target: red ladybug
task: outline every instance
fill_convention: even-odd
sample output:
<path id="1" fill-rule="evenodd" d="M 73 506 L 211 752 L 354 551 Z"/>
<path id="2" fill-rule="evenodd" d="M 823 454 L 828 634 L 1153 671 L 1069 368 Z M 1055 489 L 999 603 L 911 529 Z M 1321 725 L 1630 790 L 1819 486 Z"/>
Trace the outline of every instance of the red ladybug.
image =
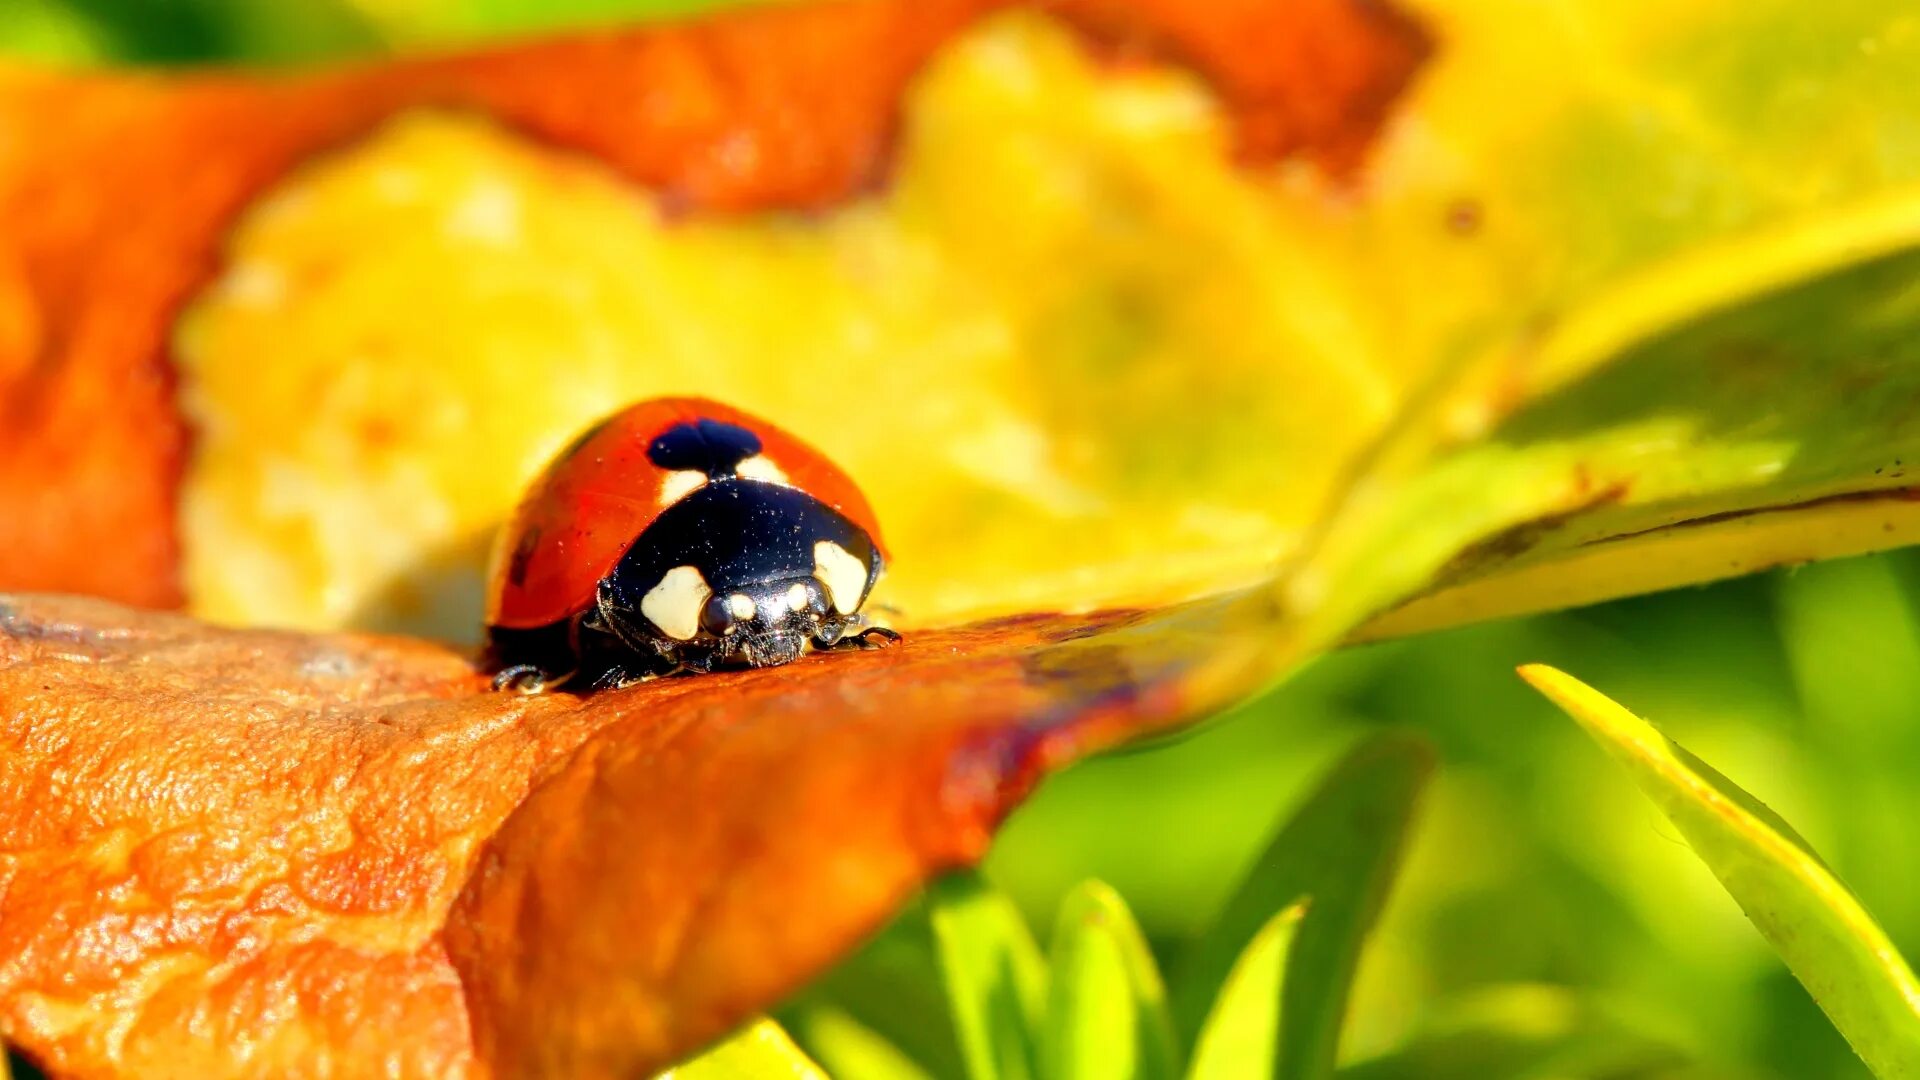
<path id="1" fill-rule="evenodd" d="M 632 405 L 587 430 L 545 468 L 505 527 L 495 548 L 486 621 L 498 687 L 539 691 L 584 675 L 596 688 L 683 670 L 702 672 L 725 666 L 765 667 L 791 662 L 810 647 L 825 649 L 846 642 L 871 645 L 900 640 L 891 630 L 871 626 L 859 611 L 884 567 L 884 553 L 871 508 L 851 480 L 823 456 L 781 429 L 717 403 L 694 398 L 663 398 Z"/>

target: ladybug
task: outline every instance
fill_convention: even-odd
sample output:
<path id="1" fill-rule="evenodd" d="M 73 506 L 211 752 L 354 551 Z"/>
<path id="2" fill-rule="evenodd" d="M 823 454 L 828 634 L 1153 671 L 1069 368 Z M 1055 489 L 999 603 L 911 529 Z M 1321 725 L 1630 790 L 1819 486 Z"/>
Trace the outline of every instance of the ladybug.
<path id="1" fill-rule="evenodd" d="M 871 626 L 860 610 L 884 568 L 885 555 L 871 507 L 848 476 L 818 452 L 773 425 L 715 402 L 694 398 L 663 398 L 635 404 L 595 424 L 548 464 L 506 525 L 494 549 L 486 622 L 496 688 L 534 692 L 584 678 L 594 689 L 675 672 L 784 665 L 808 650 L 849 644 L 875 648 L 901 639 L 892 630 Z"/>

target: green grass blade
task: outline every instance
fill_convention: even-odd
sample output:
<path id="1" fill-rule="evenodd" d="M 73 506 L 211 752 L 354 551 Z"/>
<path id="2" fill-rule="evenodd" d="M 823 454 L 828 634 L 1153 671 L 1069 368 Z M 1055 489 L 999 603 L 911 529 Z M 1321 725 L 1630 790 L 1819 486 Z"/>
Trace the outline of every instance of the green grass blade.
<path id="1" fill-rule="evenodd" d="M 1242 1080 L 1275 1075 L 1280 1063 L 1285 982 L 1296 933 L 1306 908 L 1296 905 L 1277 913 L 1257 932 L 1230 969 L 1196 1039 L 1188 1080 Z"/>
<path id="2" fill-rule="evenodd" d="M 1871 1070 L 1883 1078 L 1920 1077 L 1920 983 L 1883 931 L 1855 897 L 1790 826 L 1745 791 L 1614 702 L 1559 670 L 1540 665 L 1521 667 L 1521 676 L 1574 718 L 1620 761 L 1727 889 Z"/>
<path id="3" fill-rule="evenodd" d="M 976 875 L 968 873 L 946 877 L 929 888 L 930 914 L 952 1014 L 970 1080 L 1037 1080 L 1037 1037 L 1046 998 L 1046 970 L 1038 948 L 1012 902 Z"/>
<path id="4" fill-rule="evenodd" d="M 817 1004 L 797 1010 L 786 1021 L 788 1028 L 834 1080 L 930 1080 L 930 1074 L 889 1041 L 841 1009 Z"/>
<path id="5" fill-rule="evenodd" d="M 1392 734 L 1373 737 L 1350 753 L 1278 832 L 1182 970 L 1173 1001 L 1180 1031 L 1197 1032 L 1206 1005 L 1247 947 L 1277 911 L 1304 900 L 1309 904 L 1289 957 L 1284 989 L 1280 1058 L 1272 1075 L 1288 1078 L 1326 1077 L 1334 1066 L 1343 1013 L 1364 938 L 1376 920 L 1398 868 L 1417 800 L 1433 768 L 1434 753 L 1427 742 L 1411 735 Z"/>
<path id="6" fill-rule="evenodd" d="M 1153 1080 L 1178 1076 L 1178 1054 L 1161 975 L 1138 925 L 1120 895 L 1100 881 L 1085 881 L 1063 899 L 1052 944 L 1047 1019 L 1042 1038 L 1044 1074 L 1050 1080 L 1095 1080 L 1099 1078 Z"/>
<path id="7" fill-rule="evenodd" d="M 828 1080 L 827 1075 L 794 1044 L 780 1025 L 764 1017 L 749 1023 L 722 1042 L 711 1047 L 699 1056 L 660 1074 L 656 1080 Z"/>

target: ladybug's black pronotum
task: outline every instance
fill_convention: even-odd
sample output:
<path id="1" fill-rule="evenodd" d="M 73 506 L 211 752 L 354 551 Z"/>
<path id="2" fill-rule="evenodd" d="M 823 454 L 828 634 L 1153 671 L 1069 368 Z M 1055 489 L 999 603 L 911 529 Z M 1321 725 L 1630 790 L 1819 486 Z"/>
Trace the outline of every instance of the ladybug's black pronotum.
<path id="1" fill-rule="evenodd" d="M 672 397 L 638 403 L 594 425 L 545 468 L 507 524 L 494 551 L 486 630 L 499 687 L 536 691 L 578 681 L 597 688 L 666 673 L 785 664 L 812 648 L 897 642 L 897 633 L 870 625 L 860 611 L 884 567 L 885 557 L 872 511 L 853 481 L 817 451 L 769 424 L 712 401 Z"/>

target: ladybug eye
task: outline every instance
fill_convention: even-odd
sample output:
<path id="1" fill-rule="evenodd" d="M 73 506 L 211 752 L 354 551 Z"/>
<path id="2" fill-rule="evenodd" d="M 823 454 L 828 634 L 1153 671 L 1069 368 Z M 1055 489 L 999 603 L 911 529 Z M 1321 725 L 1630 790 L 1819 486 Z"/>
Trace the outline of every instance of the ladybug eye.
<path id="1" fill-rule="evenodd" d="M 728 598 L 721 595 L 713 595 L 703 607 L 700 618 L 701 628 L 714 636 L 725 636 L 734 626 L 734 616 L 730 609 Z"/>

